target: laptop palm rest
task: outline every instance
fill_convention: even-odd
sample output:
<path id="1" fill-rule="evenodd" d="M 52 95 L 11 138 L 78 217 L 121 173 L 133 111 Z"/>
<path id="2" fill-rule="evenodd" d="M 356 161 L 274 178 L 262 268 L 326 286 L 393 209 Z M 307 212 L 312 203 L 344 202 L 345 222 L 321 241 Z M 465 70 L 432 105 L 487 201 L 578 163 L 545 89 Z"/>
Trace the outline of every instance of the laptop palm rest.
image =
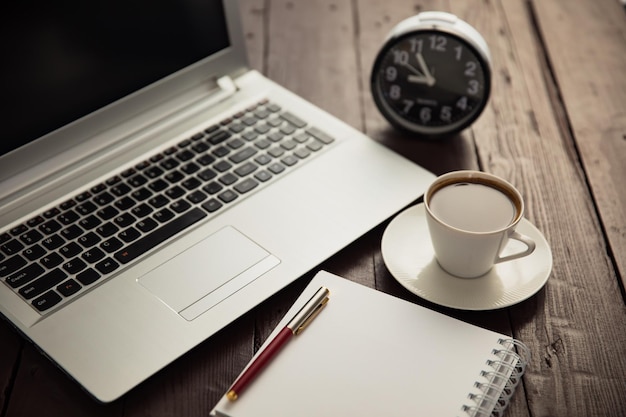
<path id="1" fill-rule="evenodd" d="M 241 288 L 280 263 L 281 261 L 231 226 L 226 226 L 138 279 L 139 283 L 187 320 L 191 321 Z"/>

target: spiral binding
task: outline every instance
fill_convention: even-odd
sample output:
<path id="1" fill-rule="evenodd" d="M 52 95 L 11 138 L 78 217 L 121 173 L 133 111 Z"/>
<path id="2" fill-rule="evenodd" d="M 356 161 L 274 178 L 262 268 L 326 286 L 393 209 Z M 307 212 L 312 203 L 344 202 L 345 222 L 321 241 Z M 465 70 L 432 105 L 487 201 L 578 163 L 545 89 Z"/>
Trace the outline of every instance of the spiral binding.
<path id="1" fill-rule="evenodd" d="M 530 358 L 530 349 L 517 339 L 499 339 L 497 343 L 503 346 L 493 350 L 492 354 L 495 359 L 486 361 L 486 365 L 491 368 L 480 372 L 481 381 L 477 381 L 474 386 L 480 393 L 472 393 L 467 396 L 472 401 L 472 405 L 463 405 L 462 411 L 471 417 L 501 417 L 506 409 L 511 398 L 524 373 Z"/>

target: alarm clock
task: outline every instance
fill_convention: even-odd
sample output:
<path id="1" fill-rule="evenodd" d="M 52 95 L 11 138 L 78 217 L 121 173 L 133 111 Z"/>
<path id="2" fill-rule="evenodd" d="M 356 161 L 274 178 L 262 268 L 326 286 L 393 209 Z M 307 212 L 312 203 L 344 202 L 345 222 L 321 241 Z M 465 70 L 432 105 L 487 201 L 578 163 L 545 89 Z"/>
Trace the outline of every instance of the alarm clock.
<path id="1" fill-rule="evenodd" d="M 371 91 L 378 109 L 393 126 L 423 137 L 435 138 L 452 135 L 467 127 L 481 114 L 489 99 L 491 79 L 491 59 L 487 44 L 481 35 L 471 26 L 454 15 L 443 12 L 423 12 L 399 23 L 393 28 L 376 57 L 371 75 Z"/>

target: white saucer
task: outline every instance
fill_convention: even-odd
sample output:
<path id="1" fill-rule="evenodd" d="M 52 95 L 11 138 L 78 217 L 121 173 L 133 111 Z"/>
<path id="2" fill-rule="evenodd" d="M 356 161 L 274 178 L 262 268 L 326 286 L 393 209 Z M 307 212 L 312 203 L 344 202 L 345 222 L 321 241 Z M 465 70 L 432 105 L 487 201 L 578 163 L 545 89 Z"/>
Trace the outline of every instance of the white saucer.
<path id="1" fill-rule="evenodd" d="M 488 310 L 506 307 L 520 302 L 532 296 L 544 286 L 551 272 L 552 266 L 552 256 L 550 248 L 544 236 L 527 219 L 522 219 L 517 228 L 520 233 L 530 236 L 536 243 L 536 249 L 532 254 L 522 258 L 497 264 L 485 275 L 475 278 L 458 278 L 441 269 L 435 258 L 426 221 L 424 205 L 419 204 L 405 210 L 392 220 L 384 232 L 382 240 L 382 255 L 385 263 L 394 278 L 409 291 L 431 302 L 448 307 L 466 310 Z M 515 247 L 518 242 L 510 240 L 508 249 L 520 250 Z"/>

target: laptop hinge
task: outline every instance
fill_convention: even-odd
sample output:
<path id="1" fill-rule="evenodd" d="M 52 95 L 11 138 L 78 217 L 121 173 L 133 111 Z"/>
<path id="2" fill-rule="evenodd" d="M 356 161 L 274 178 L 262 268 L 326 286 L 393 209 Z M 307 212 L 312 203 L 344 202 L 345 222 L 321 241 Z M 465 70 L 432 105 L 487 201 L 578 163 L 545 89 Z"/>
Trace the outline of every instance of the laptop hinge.
<path id="1" fill-rule="evenodd" d="M 237 92 L 239 89 L 235 83 L 230 76 L 223 76 L 217 79 L 217 84 L 218 86 L 226 97 L 229 97 Z"/>

